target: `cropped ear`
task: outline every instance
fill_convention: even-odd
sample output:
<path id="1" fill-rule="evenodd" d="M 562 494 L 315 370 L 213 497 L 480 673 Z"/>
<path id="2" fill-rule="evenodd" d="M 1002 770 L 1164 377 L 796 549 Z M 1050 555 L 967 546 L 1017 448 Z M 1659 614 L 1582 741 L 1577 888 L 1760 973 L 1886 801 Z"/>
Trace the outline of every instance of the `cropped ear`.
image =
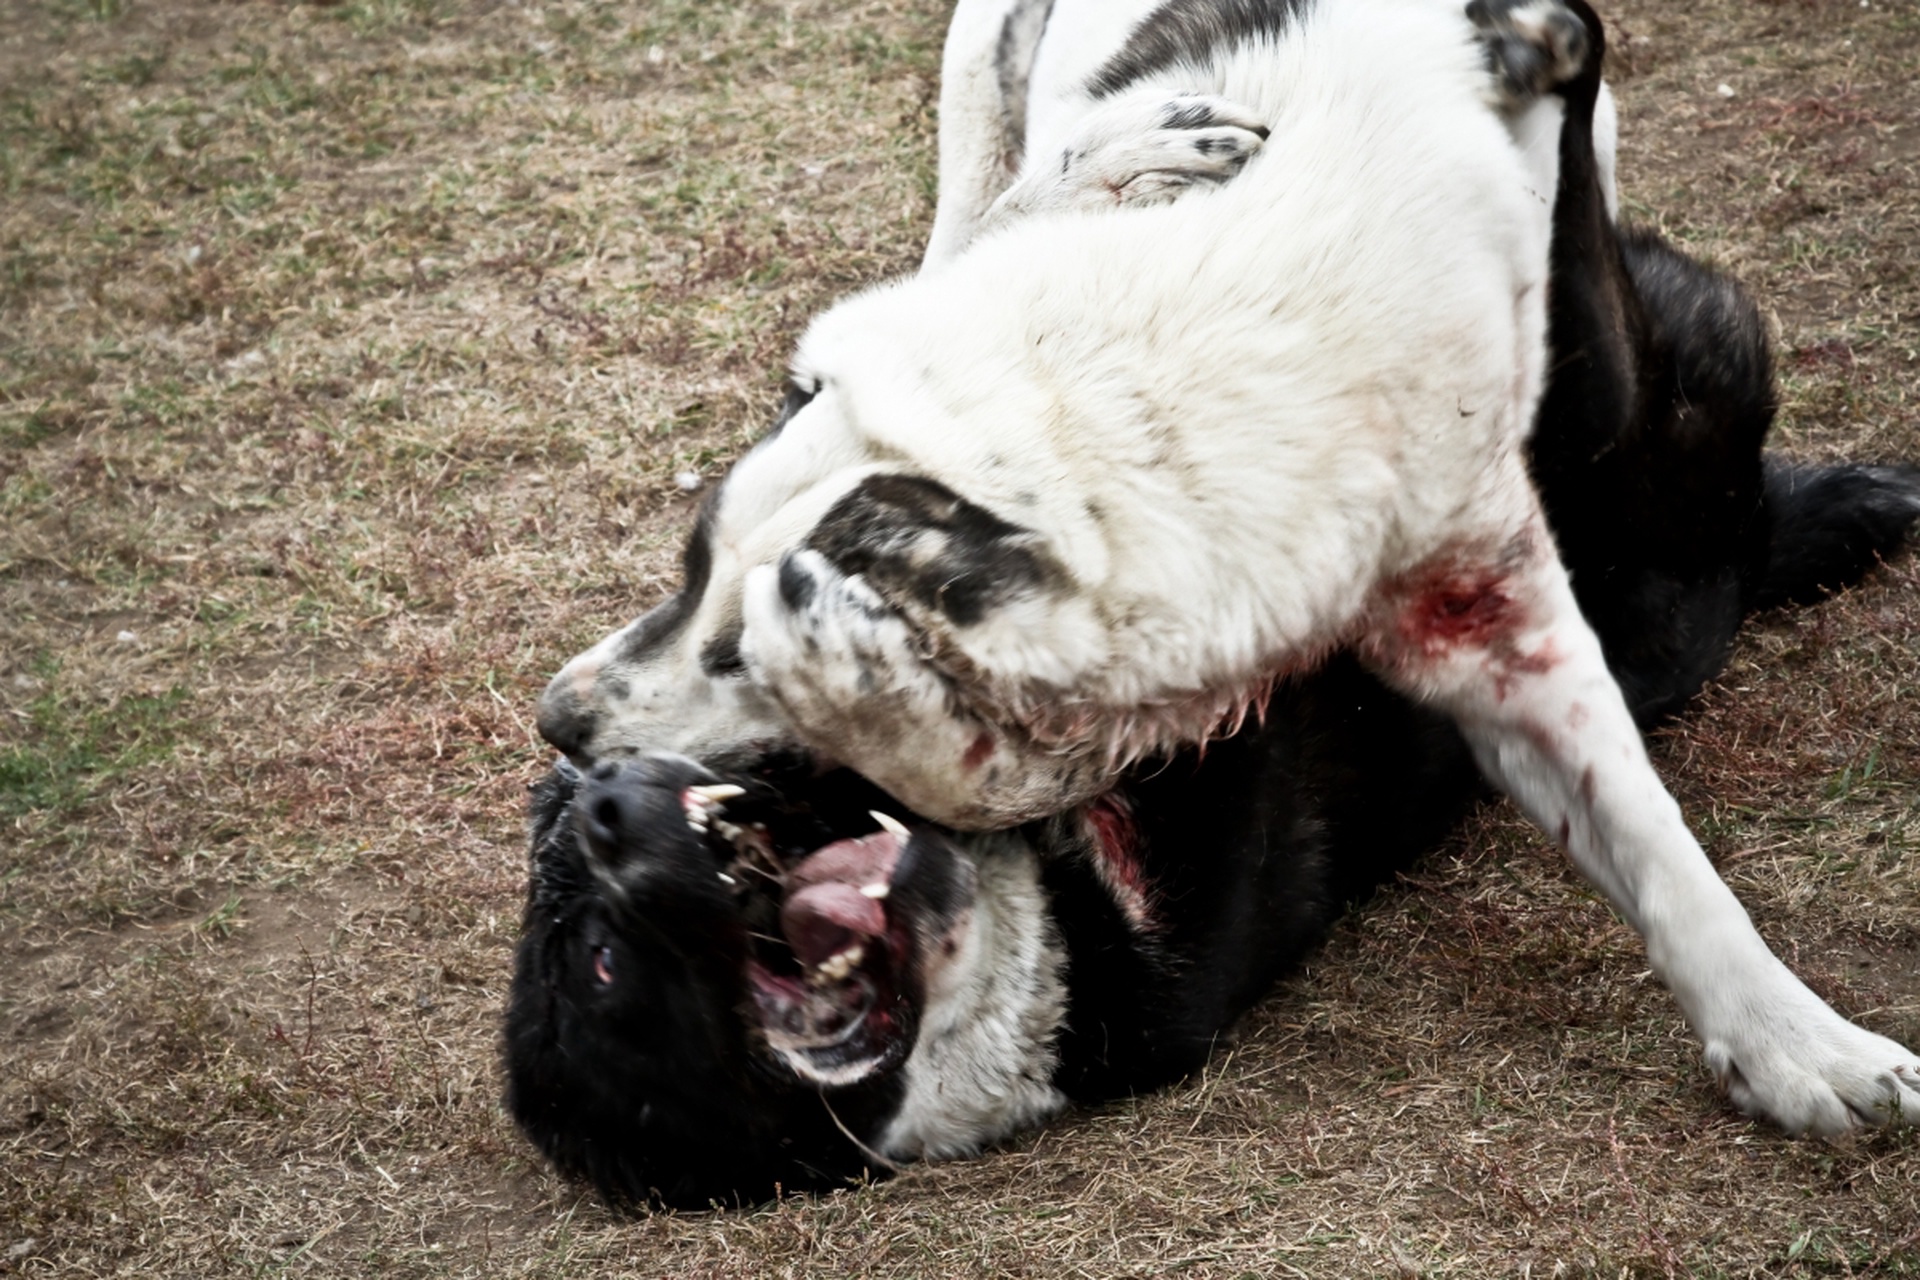
<path id="1" fill-rule="evenodd" d="M 869 477 L 843 496 L 816 525 L 805 544 L 847 575 L 859 575 L 892 604 L 940 612 L 955 626 L 973 626 L 995 607 L 1014 598 L 1065 584 L 1067 576 L 1037 533 L 1004 520 L 933 479 L 893 473 Z"/>

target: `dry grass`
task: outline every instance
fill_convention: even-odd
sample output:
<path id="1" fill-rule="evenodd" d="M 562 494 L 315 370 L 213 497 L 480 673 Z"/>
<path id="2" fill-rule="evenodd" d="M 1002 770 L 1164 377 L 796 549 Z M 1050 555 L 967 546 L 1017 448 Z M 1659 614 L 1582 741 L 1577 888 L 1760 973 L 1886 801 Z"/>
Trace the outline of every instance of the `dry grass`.
<path id="1" fill-rule="evenodd" d="M 1068 1119 L 1019 1148 L 876 1187 L 755 1212 L 616 1220 L 545 1174 L 500 1115 L 494 1034 L 519 907 L 519 789 L 542 765 L 527 711 L 548 670 L 661 591 L 690 506 L 672 476 L 717 473 L 767 418 L 782 354 L 802 319 L 841 291 L 911 265 L 930 216 L 932 99 L 943 13 L 899 3 L 458 5 L 450 0 L 353 0 L 329 6 L 142 0 L 0 0 L 0 964 L 0 1273 L 27 1275 L 1494 1275 L 1920 1275 L 1920 1141 L 1894 1136 L 1831 1146 L 1786 1142 L 1723 1107 L 1630 935 L 1502 808 L 1349 923 L 1205 1076 L 1180 1090 Z M 1629 205 L 1754 284 L 1774 310 L 1784 355 L 1787 444 L 1803 454 L 1920 457 L 1920 19 L 1909 0 L 1711 0 L 1686 6 L 1618 4 Z M 1874 1028 L 1920 1043 L 1920 571 L 1909 561 L 1842 603 L 1760 624 L 1702 711 L 1660 745 L 1666 771 L 1759 923 L 1817 988 Z"/>

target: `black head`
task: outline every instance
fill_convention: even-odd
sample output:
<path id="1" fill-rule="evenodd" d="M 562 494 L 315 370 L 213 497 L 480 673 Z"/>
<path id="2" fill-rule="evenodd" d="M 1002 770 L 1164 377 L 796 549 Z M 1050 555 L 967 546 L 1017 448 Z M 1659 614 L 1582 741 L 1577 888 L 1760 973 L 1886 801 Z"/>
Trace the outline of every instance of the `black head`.
<path id="1" fill-rule="evenodd" d="M 727 781 L 680 757 L 652 757 L 598 766 L 587 776 L 562 763 L 534 792 L 530 891 L 504 1028 L 508 1108 L 518 1124 L 563 1173 L 589 1181 L 612 1203 L 689 1206 L 749 1202 L 880 1172 L 868 1151 L 902 1095 L 898 1072 L 916 1036 L 927 939 L 957 918 L 966 904 L 967 865 L 947 841 L 930 833 L 899 840 L 862 808 L 856 821 L 845 810 L 869 797 L 819 792 L 814 803 L 797 808 L 760 780 Z"/>

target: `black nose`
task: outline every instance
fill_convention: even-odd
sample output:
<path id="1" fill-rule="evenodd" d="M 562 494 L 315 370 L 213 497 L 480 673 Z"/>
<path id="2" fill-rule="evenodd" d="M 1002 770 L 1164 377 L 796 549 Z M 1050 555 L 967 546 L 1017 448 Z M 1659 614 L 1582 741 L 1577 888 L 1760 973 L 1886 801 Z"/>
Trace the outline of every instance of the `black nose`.
<path id="1" fill-rule="evenodd" d="M 537 727 L 543 738 L 559 751 L 576 760 L 580 758 L 583 748 L 593 735 L 597 722 L 597 714 L 581 705 L 570 688 L 563 688 L 557 678 L 542 695 L 537 706 Z"/>
<path id="2" fill-rule="evenodd" d="M 649 831 L 657 833 L 668 829 L 665 824 L 671 816 L 672 793 L 650 782 L 642 769 L 617 761 L 604 761 L 591 768 L 576 802 L 578 828 L 590 854 L 608 865 L 616 865 L 640 848 Z"/>

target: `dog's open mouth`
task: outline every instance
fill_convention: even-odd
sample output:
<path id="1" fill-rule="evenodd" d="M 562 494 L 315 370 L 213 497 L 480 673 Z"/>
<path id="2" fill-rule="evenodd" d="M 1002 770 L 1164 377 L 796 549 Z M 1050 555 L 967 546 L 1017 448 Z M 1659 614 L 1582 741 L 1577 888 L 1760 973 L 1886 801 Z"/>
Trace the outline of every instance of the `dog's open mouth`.
<path id="1" fill-rule="evenodd" d="M 844 771 L 813 779 L 722 778 L 687 761 L 657 759 L 595 768 L 576 802 L 581 834 L 603 882 L 616 887 L 630 874 L 624 869 L 676 836 L 659 830 L 660 806 L 644 805 L 649 821 L 609 821 L 609 813 L 631 813 L 637 806 L 608 798 L 636 787 L 672 786 L 683 825 L 711 857 L 712 874 L 736 911 L 745 935 L 744 986 L 768 1052 L 794 1072 L 818 1086 L 848 1086 L 895 1065 L 913 1042 L 927 943 L 944 936 L 970 898 L 971 871 L 941 830 L 887 812 L 885 794 Z"/>

